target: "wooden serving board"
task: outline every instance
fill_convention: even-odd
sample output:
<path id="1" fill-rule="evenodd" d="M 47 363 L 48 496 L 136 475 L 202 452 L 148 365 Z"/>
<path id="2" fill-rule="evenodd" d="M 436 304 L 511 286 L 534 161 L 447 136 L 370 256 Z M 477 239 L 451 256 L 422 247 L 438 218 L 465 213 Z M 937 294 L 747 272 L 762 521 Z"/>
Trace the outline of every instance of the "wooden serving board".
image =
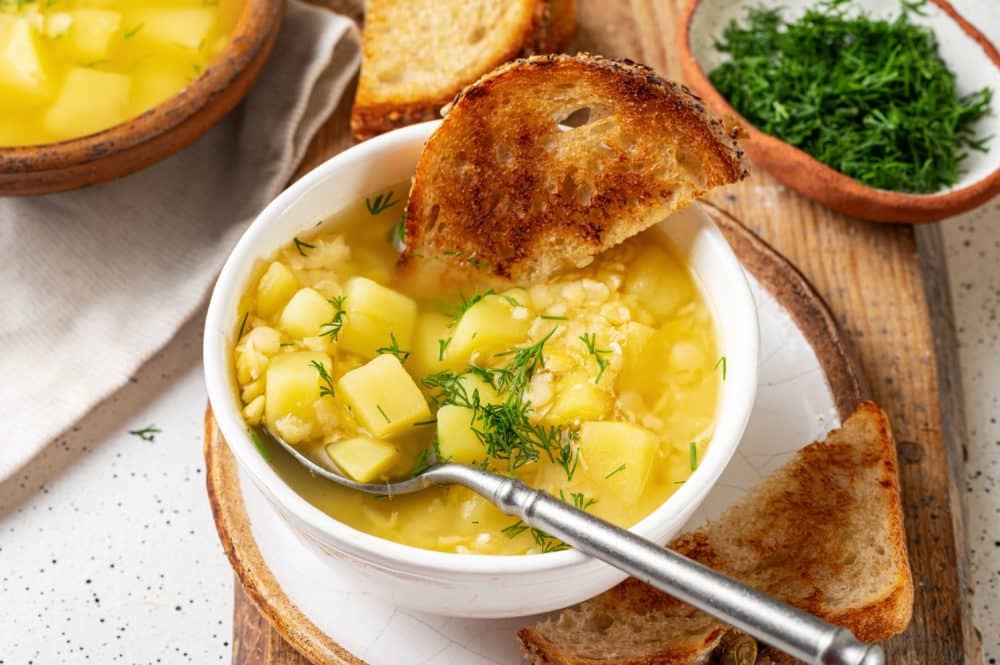
<path id="1" fill-rule="evenodd" d="M 877 225 L 845 217 L 788 191 L 763 172 L 753 170 L 751 179 L 709 197 L 712 203 L 741 220 L 799 269 L 804 279 L 795 289 L 816 288 L 844 335 L 841 351 L 852 345 L 857 351 L 863 375 L 852 380 L 870 384 L 873 396 L 889 414 L 899 445 L 903 503 L 916 591 L 913 619 L 908 631 L 886 644 L 890 664 L 981 664 L 980 639 L 972 623 L 968 556 L 960 489 L 965 436 L 954 327 L 940 234 L 937 226 Z M 681 79 L 675 46 L 675 27 L 682 0 L 578 0 L 578 49 L 643 62 L 670 78 Z M 234 662 L 243 665 L 307 664 L 259 614 L 237 583 L 234 619 Z M 318 134 L 299 171 L 300 175 L 351 144 L 347 123 L 353 91 L 349 91 L 342 106 Z"/>

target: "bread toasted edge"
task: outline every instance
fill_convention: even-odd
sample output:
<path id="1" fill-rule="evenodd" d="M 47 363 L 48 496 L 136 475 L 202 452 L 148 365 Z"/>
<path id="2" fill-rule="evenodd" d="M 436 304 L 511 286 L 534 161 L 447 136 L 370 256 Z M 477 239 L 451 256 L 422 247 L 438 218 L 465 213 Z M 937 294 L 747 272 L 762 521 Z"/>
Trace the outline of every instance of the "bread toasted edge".
<path id="1" fill-rule="evenodd" d="M 861 403 L 842 427 L 830 432 L 825 441 L 812 443 L 799 452 L 823 446 L 843 444 L 839 438 L 850 435 L 849 428 L 859 422 L 876 427 L 874 438 L 881 469 L 878 483 L 889 492 L 888 500 L 893 508 L 887 530 L 886 545 L 892 549 L 894 560 L 902 563 L 894 583 L 883 597 L 864 606 L 834 613 L 820 614 L 820 618 L 848 629 L 861 641 L 871 643 L 884 640 L 904 631 L 911 620 L 914 592 L 914 587 L 905 536 L 896 446 L 887 414 L 874 402 L 866 401 Z M 724 637 L 737 631 L 724 626 L 707 634 L 701 644 L 684 656 L 666 659 L 660 654 L 614 661 L 581 659 L 565 654 L 554 644 L 533 627 L 529 626 L 519 630 L 516 635 L 524 657 L 532 665 L 700 665 L 708 660 Z M 699 560 L 697 543 L 705 538 L 704 528 L 683 534 L 670 544 L 684 555 Z M 791 665 L 799 661 L 763 643 L 758 643 L 757 665 Z"/>
<path id="2" fill-rule="evenodd" d="M 439 118 L 441 109 L 454 99 L 455 91 L 438 97 L 406 101 L 359 103 L 361 93 L 360 84 L 351 113 L 350 126 L 353 138 L 359 142 L 389 131 L 413 124 Z M 537 0 L 537 6 L 527 27 L 520 35 L 513 39 L 507 51 L 496 57 L 486 71 L 514 59 L 528 56 L 540 50 L 544 50 L 548 43 L 548 36 L 553 28 L 550 24 L 552 16 L 552 3 L 568 0 Z M 465 80 L 455 83 L 457 92 L 475 80 Z M 368 52 L 363 43 L 363 52 Z M 361 31 L 363 42 L 365 33 Z"/>

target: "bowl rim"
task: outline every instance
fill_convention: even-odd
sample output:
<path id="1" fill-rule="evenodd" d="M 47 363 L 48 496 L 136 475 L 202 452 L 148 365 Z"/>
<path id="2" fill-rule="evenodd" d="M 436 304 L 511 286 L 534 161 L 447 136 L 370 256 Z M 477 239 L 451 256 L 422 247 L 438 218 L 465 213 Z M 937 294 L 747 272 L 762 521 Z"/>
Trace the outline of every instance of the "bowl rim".
<path id="1" fill-rule="evenodd" d="M 240 266 L 267 257 L 254 251 L 259 239 L 272 224 L 279 223 L 286 209 L 311 189 L 337 177 L 338 173 L 377 160 L 417 141 L 424 143 L 439 123 L 439 119 L 394 130 L 349 148 L 319 165 L 282 192 L 256 217 L 228 256 L 210 297 L 203 341 L 203 362 L 209 401 L 224 439 L 243 469 L 264 493 L 315 533 L 324 535 L 340 552 L 397 570 L 404 567 L 409 573 L 458 576 L 473 575 L 535 574 L 568 569 L 595 559 L 574 549 L 533 555 L 498 555 L 446 553 L 398 543 L 354 529 L 316 508 L 288 486 L 258 451 L 250 439 L 237 402 L 230 371 L 231 339 L 235 331 L 237 314 L 225 311 L 229 293 L 243 294 L 247 285 L 238 279 Z M 740 331 L 717 330 L 727 350 L 738 343 L 746 371 L 730 374 L 722 385 L 715 432 L 700 463 L 688 480 L 660 506 L 629 529 L 648 538 L 648 531 L 672 513 L 702 499 L 715 484 L 738 447 L 754 404 L 758 377 L 759 333 L 756 307 L 743 267 L 709 215 L 699 210 L 696 234 L 718 247 L 722 265 L 729 289 L 740 310 L 733 314 L 746 324 Z M 719 418 L 723 405 L 732 416 Z M 711 303 L 711 293 L 702 290 Z M 668 514 L 667 507 L 679 507 Z"/>
<path id="2" fill-rule="evenodd" d="M 143 145 L 172 130 L 200 112 L 235 81 L 265 46 L 283 12 L 286 0 L 247 0 L 226 45 L 191 83 L 157 105 L 122 122 L 95 133 L 55 142 L 20 146 L 0 146 L 0 171 L 8 175 L 27 174 L 77 167 L 106 158 L 109 147 L 114 152 L 124 152 Z"/>
<path id="3" fill-rule="evenodd" d="M 771 134 L 763 132 L 736 110 L 713 85 L 695 55 L 691 43 L 691 28 L 696 13 L 705 0 L 686 0 L 682 8 L 676 42 L 684 78 L 718 112 L 735 116 L 749 137 L 741 143 L 754 161 L 792 189 L 831 208 L 868 220 L 892 223 L 921 223 L 932 222 L 974 208 L 1000 193 L 1000 164 L 990 173 L 962 188 L 934 194 L 914 194 L 870 187 L 820 162 L 804 151 Z M 1000 70 L 1000 51 L 946 0 L 930 0 L 970 38 L 980 46 L 990 61 Z M 802 179 L 814 180 L 819 187 L 809 189 L 801 185 Z"/>

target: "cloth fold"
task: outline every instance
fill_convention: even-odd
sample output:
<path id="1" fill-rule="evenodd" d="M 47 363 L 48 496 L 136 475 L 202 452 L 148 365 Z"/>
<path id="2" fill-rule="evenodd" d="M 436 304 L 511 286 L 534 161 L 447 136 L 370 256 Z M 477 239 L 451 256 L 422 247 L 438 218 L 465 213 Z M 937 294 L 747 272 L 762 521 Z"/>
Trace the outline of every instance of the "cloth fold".
<path id="1" fill-rule="evenodd" d="M 247 98 L 226 118 L 189 147 L 147 169 L 110 183 L 72 192 L 20 199 L 0 199 L 0 418 L 4 435 L 0 440 L 0 480 L 7 477 L 110 393 L 124 385 L 141 365 L 168 342 L 185 321 L 201 308 L 227 253 L 253 217 L 284 188 L 304 154 L 310 140 L 337 105 L 360 63 L 360 38 L 355 24 L 346 18 L 296 0 L 289 0 L 286 16 L 271 58 Z"/>

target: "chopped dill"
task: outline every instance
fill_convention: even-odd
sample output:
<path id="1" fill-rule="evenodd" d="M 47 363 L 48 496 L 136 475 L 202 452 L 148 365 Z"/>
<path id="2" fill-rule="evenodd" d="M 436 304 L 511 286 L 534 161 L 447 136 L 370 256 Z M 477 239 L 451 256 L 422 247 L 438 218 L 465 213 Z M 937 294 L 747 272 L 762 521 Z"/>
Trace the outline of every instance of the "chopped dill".
<path id="1" fill-rule="evenodd" d="M 579 337 L 587 349 L 588 353 L 593 356 L 598 366 L 599 370 L 594 380 L 595 384 L 599 383 L 602 376 L 609 365 L 610 361 L 605 356 L 612 352 L 607 349 L 598 349 L 596 346 L 596 333 L 585 333 Z"/>
<path id="2" fill-rule="evenodd" d="M 411 472 L 410 476 L 417 476 L 422 474 L 434 465 L 434 462 L 428 449 L 421 450 L 421 452 Z"/>
<path id="3" fill-rule="evenodd" d="M 155 435 L 162 432 L 162 431 L 154 425 L 149 425 L 141 429 L 129 430 L 130 435 L 136 436 L 146 442 L 155 442 Z"/>
<path id="4" fill-rule="evenodd" d="M 499 296 L 506 301 L 511 307 L 519 307 L 522 305 L 515 298 L 509 295 L 503 295 Z"/>
<path id="5" fill-rule="evenodd" d="M 406 218 L 404 214 L 391 226 L 387 238 L 389 243 L 400 249 L 405 245 L 405 224 Z"/>
<path id="6" fill-rule="evenodd" d="M 406 362 L 412 352 L 400 349 L 400 348 L 393 332 L 390 331 L 390 340 L 391 342 L 389 346 L 376 348 L 376 353 L 381 354 L 387 354 L 392 355 L 398 359 L 401 364 Z"/>
<path id="7" fill-rule="evenodd" d="M 564 321 L 568 321 L 570 319 L 566 316 L 542 315 L 539 317 L 544 320 Z"/>
<path id="8" fill-rule="evenodd" d="M 626 469 L 626 464 L 622 463 L 621 465 L 610 472 L 603 478 L 609 479 L 618 473 Z"/>
<path id="9" fill-rule="evenodd" d="M 588 497 L 581 492 L 570 492 L 570 496 L 572 500 L 572 504 L 578 509 L 583 511 L 587 510 L 598 502 L 598 498 Z M 560 497 L 562 501 L 567 502 L 562 490 L 560 490 Z"/>
<path id="10" fill-rule="evenodd" d="M 394 192 L 390 191 L 386 194 L 378 194 L 373 200 L 366 197 L 366 207 L 369 213 L 374 216 L 379 214 L 391 207 L 397 205 L 401 201 L 393 199 Z"/>
<path id="11" fill-rule="evenodd" d="M 144 23 L 140 23 L 128 30 L 123 33 L 123 39 L 127 40 L 132 38 L 134 36 L 144 27 Z"/>
<path id="12" fill-rule="evenodd" d="M 376 407 L 379 412 L 385 420 L 387 423 L 391 423 L 391 420 L 388 416 L 380 404 L 376 404 Z"/>
<path id="13" fill-rule="evenodd" d="M 443 362 L 443 357 L 446 350 L 452 339 L 450 336 L 449 338 L 445 339 L 439 339 L 438 342 L 439 349 L 438 350 L 438 360 Z"/>
<path id="14" fill-rule="evenodd" d="M 698 466 L 698 451 L 696 442 L 691 442 L 689 446 L 690 468 L 692 472 L 696 470 Z"/>
<path id="15" fill-rule="evenodd" d="M 294 245 L 299 254 L 304 257 L 308 255 L 303 249 L 315 249 L 315 245 L 306 242 L 301 240 L 296 236 L 293 239 Z"/>
<path id="16" fill-rule="evenodd" d="M 320 396 L 334 396 L 335 394 L 333 380 L 327 369 L 321 362 L 314 360 L 308 362 L 308 364 L 316 370 L 322 384 L 320 387 Z"/>
<path id="17" fill-rule="evenodd" d="M 271 457 L 259 435 L 253 428 L 248 428 L 248 434 L 261 456 L 269 463 L 272 461 Z"/>
<path id="18" fill-rule="evenodd" d="M 238 340 L 242 339 L 248 318 L 249 312 L 245 312 L 242 318 L 237 337 L 237 341 Z"/>
<path id="19" fill-rule="evenodd" d="M 460 294 L 460 301 L 455 308 L 453 316 L 456 321 L 470 309 L 474 305 L 489 295 L 493 295 L 496 293 L 492 288 L 485 291 L 476 293 L 467 298 L 462 294 Z"/>
<path id="20" fill-rule="evenodd" d="M 713 369 L 717 369 L 721 366 L 722 381 L 725 381 L 727 376 L 727 357 L 724 355 L 719 358 L 719 359 Z"/>
<path id="21" fill-rule="evenodd" d="M 343 325 L 346 312 L 344 308 L 344 302 L 346 297 L 344 295 L 329 299 L 330 304 L 335 308 L 335 313 L 331 320 L 321 325 L 319 335 L 322 336 L 329 336 L 332 340 L 337 340 Z"/>

